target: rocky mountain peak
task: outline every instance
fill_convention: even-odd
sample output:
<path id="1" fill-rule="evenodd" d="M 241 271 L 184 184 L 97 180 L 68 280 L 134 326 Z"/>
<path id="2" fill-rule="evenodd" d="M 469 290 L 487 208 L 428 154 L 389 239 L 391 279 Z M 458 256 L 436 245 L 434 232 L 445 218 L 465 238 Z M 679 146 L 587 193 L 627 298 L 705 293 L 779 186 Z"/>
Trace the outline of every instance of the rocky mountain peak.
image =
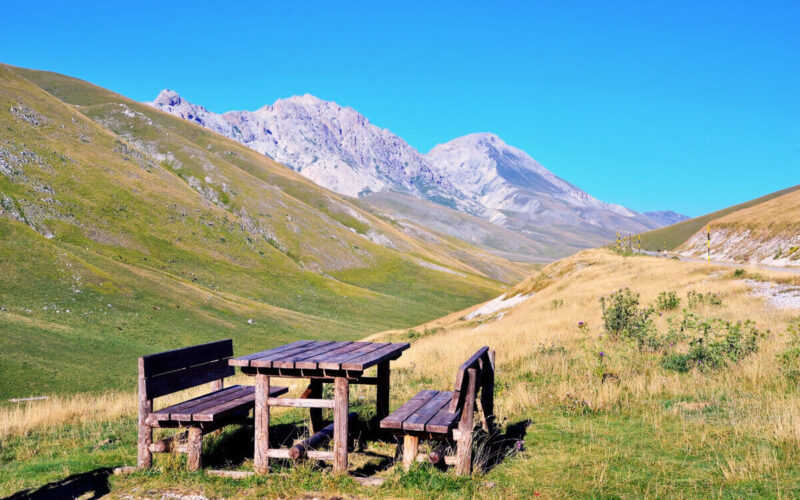
<path id="1" fill-rule="evenodd" d="M 156 107 L 163 106 L 176 106 L 181 104 L 182 99 L 178 93 L 173 90 L 165 89 L 161 91 L 153 102 Z"/>

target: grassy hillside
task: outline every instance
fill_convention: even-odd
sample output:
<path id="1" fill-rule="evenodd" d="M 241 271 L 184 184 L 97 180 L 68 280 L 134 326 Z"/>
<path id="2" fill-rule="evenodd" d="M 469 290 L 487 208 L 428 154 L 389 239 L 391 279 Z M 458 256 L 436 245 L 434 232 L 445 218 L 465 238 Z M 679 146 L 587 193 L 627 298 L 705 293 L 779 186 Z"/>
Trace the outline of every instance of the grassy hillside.
<path id="1" fill-rule="evenodd" d="M 733 212 L 709 223 L 709 228 L 711 233 L 710 248 L 712 260 L 742 262 L 779 266 L 800 266 L 800 190 L 796 190 L 755 205 Z M 705 255 L 708 251 L 708 236 L 701 230 L 678 248 L 679 252 L 699 256 Z"/>
<path id="2" fill-rule="evenodd" d="M 459 241 L 430 232 L 424 240 L 375 216 L 246 147 L 194 125 L 85 82 L 57 74 L 0 66 L 0 301 L 0 398 L 132 387 L 137 355 L 218 338 L 234 337 L 237 353 L 261 349 L 299 337 L 352 338 L 398 325 L 412 325 L 495 295 L 528 270 Z"/>
<path id="3" fill-rule="evenodd" d="M 642 234 L 642 248 L 649 250 L 674 250 L 689 239 L 693 235 L 702 229 L 709 223 L 733 213 L 768 201 L 786 194 L 800 190 L 800 184 L 749 201 L 679 223 Z"/>
<path id="4" fill-rule="evenodd" d="M 555 238 L 542 237 L 537 239 L 528 238 L 523 233 L 506 229 L 490 222 L 446 207 L 398 193 L 388 192 L 380 192 L 372 194 L 360 201 L 367 207 L 371 206 L 395 218 L 405 221 L 412 221 L 424 226 L 468 242 L 490 252 L 513 261 L 526 262 L 539 262 L 548 261 L 575 252 L 577 248 L 570 246 Z"/>
<path id="5" fill-rule="evenodd" d="M 775 310 L 750 294 L 748 286 L 731 268 L 647 257 L 625 257 L 594 249 L 554 263 L 519 285 L 513 293 L 536 293 L 513 309 L 465 321 L 463 317 L 477 306 L 413 328 L 382 333 L 372 338 L 410 340 L 413 346 L 393 366 L 392 407 L 422 389 L 449 389 L 458 364 L 479 346 L 488 344 L 497 351 L 496 410 L 508 441 L 491 456 L 479 445 L 479 463 L 496 463 L 488 472 L 464 479 L 422 465 L 407 474 L 392 466 L 394 446 L 376 441 L 367 442 L 365 452 L 353 454 L 353 472 L 374 473 L 388 479 L 381 488 L 363 488 L 349 478 L 334 478 L 324 467 L 275 465 L 278 471 L 265 478 L 227 480 L 185 473 L 180 459 L 158 457 L 155 472 L 105 478 L 113 495 L 122 496 L 136 491 L 198 493 L 211 497 L 345 495 L 394 498 L 467 497 L 498 498 L 790 498 L 800 496 L 800 468 L 796 467 L 800 440 L 800 396 L 796 369 L 778 360 L 789 359 L 800 370 L 800 357 L 796 352 L 800 327 L 796 310 Z M 130 393 L 99 398 L 73 397 L 0 413 L 0 494 L 7 494 L 75 474 L 135 462 L 134 396 Z M 599 298 L 608 297 L 626 286 L 639 295 L 638 309 L 656 306 L 645 328 L 619 333 L 608 331 Z M 231 429 L 218 438 L 206 438 L 206 456 L 213 467 L 249 468 L 252 446 L 248 432 Z M 278 422 L 302 425 L 308 415 L 300 409 L 279 413 Z M 785 274 L 748 272 L 747 278 L 788 283 Z M 353 399 L 360 404 L 372 405 L 375 392 L 360 388 Z M 690 340 L 703 331 L 709 325 L 704 350 L 691 349 Z M 700 353 L 702 357 L 680 370 L 674 360 Z M 715 345 L 715 337 L 725 332 L 740 332 Z M 659 299 L 660 292 L 676 292 L 673 300 Z"/>

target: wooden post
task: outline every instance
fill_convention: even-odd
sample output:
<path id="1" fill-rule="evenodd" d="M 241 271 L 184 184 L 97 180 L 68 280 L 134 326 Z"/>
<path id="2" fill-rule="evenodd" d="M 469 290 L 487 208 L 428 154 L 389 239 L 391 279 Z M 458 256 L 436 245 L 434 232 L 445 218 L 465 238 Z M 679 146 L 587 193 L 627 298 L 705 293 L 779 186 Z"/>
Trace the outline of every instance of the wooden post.
<path id="1" fill-rule="evenodd" d="M 222 390 L 224 386 L 224 379 L 217 379 L 219 380 L 212 381 L 211 384 L 211 392 Z"/>
<path id="2" fill-rule="evenodd" d="M 334 423 L 331 423 L 305 440 L 293 446 L 289 451 L 289 457 L 296 460 L 307 457 L 310 450 L 315 450 L 325 444 L 334 435 Z M 348 414 L 349 424 L 354 424 L 357 417 L 357 412 L 352 412 Z"/>
<path id="3" fill-rule="evenodd" d="M 269 460 L 268 456 L 269 444 L 269 430 L 270 412 L 268 401 L 270 386 L 270 380 L 269 376 L 259 373 L 255 374 L 255 406 L 254 415 L 255 419 L 254 460 L 254 468 L 257 474 L 266 474 L 269 470 Z"/>
<path id="4" fill-rule="evenodd" d="M 381 420 L 389 415 L 390 380 L 390 361 L 387 360 L 378 364 L 377 369 L 377 381 L 376 412 L 378 420 Z"/>
<path id="5" fill-rule="evenodd" d="M 404 435 L 403 458 L 403 465 L 405 470 L 409 470 L 411 466 L 414 462 L 418 453 L 418 446 L 419 440 L 418 436 L 410 435 Z"/>
<path id="6" fill-rule="evenodd" d="M 495 351 L 489 350 L 487 353 L 487 357 L 481 369 L 481 407 L 484 414 L 483 427 L 486 432 L 490 434 L 494 431 L 494 423 L 495 419 L 494 412 L 494 381 L 495 375 L 494 371 L 495 363 Z"/>
<path id="7" fill-rule="evenodd" d="M 467 369 L 468 375 L 468 387 L 463 406 L 462 413 L 458 428 L 460 432 L 460 436 L 457 445 L 457 456 L 456 473 L 459 475 L 468 475 L 471 473 L 472 457 L 473 423 L 475 399 L 476 395 L 476 385 L 477 371 L 473 368 Z"/>
<path id="8" fill-rule="evenodd" d="M 430 463 L 436 465 L 443 461 L 445 457 L 447 447 L 444 445 L 440 445 L 428 455 L 428 459 Z"/>
<path id="9" fill-rule="evenodd" d="M 334 382 L 334 441 L 333 446 L 334 460 L 333 469 L 336 474 L 346 473 L 348 464 L 347 446 L 348 442 L 348 418 L 349 396 L 349 380 L 343 377 L 335 377 Z"/>
<path id="10" fill-rule="evenodd" d="M 202 452 L 203 436 L 202 429 L 193 426 L 188 429 L 188 458 L 187 462 L 188 470 L 193 471 L 199 470 L 202 466 Z"/>
<path id="11" fill-rule="evenodd" d="M 146 423 L 147 418 L 152 411 L 152 400 L 148 399 L 146 391 L 146 380 L 144 376 L 144 363 L 142 358 L 139 358 L 138 371 L 139 371 L 138 382 L 138 453 L 137 464 L 139 468 L 146 468 L 152 466 L 152 453 L 149 448 L 152 443 L 153 432 L 151 426 Z"/>
<path id="12" fill-rule="evenodd" d="M 312 408 L 309 410 L 310 416 L 311 432 L 314 433 L 318 432 L 323 428 L 322 409 L 320 408 Z M 321 399 L 323 392 L 323 383 L 321 379 L 311 379 L 307 390 L 310 398 Z"/>

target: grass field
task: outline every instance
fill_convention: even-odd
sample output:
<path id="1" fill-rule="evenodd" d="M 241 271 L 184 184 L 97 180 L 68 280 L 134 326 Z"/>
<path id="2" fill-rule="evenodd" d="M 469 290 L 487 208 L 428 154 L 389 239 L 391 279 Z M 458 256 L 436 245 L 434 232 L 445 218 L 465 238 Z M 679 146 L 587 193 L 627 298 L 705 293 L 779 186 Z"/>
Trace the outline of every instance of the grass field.
<path id="1" fill-rule="evenodd" d="M 642 248 L 648 250 L 674 250 L 711 222 L 737 212 L 763 203 L 784 195 L 800 190 L 800 184 L 736 205 L 711 213 L 669 226 L 644 233 L 641 236 Z M 789 211 L 784 213 L 793 213 Z"/>
<path id="2" fill-rule="evenodd" d="M 184 472 L 180 458 L 158 457 L 154 471 L 104 478 L 99 482 L 114 495 L 152 495 L 159 492 L 203 493 L 210 497 L 337 495 L 393 497 L 582 498 L 790 498 L 800 496 L 800 395 L 796 379 L 777 356 L 792 351 L 790 328 L 800 328 L 798 310 L 775 310 L 750 295 L 743 278 L 799 283 L 788 275 L 750 269 L 736 274 L 732 268 L 639 256 L 624 257 L 605 250 L 590 250 L 552 264 L 519 285 L 515 291 L 536 294 L 510 311 L 466 321 L 462 319 L 472 308 L 408 329 L 388 331 L 372 338 L 411 340 L 413 346 L 393 366 L 392 407 L 422 388 L 445 389 L 451 386 L 457 365 L 479 346 L 488 344 L 497 351 L 496 412 L 512 445 L 495 451 L 501 456 L 490 457 L 479 448 L 478 460 L 494 466 L 467 479 L 421 465 L 407 474 L 392 466 L 393 445 L 370 440 L 362 452 L 353 454 L 352 472 L 372 472 L 388 479 L 381 488 L 363 488 L 350 478 L 335 478 L 326 468 L 281 466 L 267 478 L 228 480 Z M 104 467 L 132 464 L 135 460 L 133 395 L 125 391 L 104 396 L 78 396 L 1 410 L 0 421 L 0 494 L 8 494 Z M 599 300 L 625 287 L 640 295 L 640 308 L 653 303 L 647 337 L 608 332 Z M 217 438 L 206 438 L 207 461 L 214 467 L 249 468 L 252 455 L 248 433 L 232 429 Z M 719 347 L 723 358 L 714 358 L 713 334 L 724 325 L 714 319 L 736 322 L 750 320 L 757 333 L 750 348 L 742 335 L 728 335 Z M 664 360 L 698 352 L 708 355 L 682 372 Z M 365 416 L 374 395 L 360 388 L 353 398 Z M 304 413 L 288 411 L 278 416 L 279 423 L 304 423 Z M 704 329 L 709 324 L 704 351 L 687 340 Z M 637 344 L 640 339 L 662 344 Z"/>
<path id="3" fill-rule="evenodd" d="M 135 381 L 130 369 L 139 355 L 226 337 L 233 338 L 237 353 L 250 352 L 300 338 L 354 339 L 399 325 L 411 326 L 497 295 L 531 271 L 532 265 L 513 263 L 452 238 L 428 230 L 423 238 L 377 217 L 353 203 L 314 184 L 293 171 L 229 139 L 86 82 L 61 75 L 0 65 L 0 328 L 0 399 L 116 389 L 127 390 Z"/>

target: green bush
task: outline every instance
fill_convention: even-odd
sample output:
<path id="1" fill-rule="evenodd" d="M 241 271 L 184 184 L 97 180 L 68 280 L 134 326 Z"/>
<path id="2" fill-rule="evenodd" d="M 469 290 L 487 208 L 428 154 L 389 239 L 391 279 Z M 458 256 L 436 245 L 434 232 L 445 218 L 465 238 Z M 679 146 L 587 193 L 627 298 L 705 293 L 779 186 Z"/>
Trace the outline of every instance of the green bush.
<path id="1" fill-rule="evenodd" d="M 606 333 L 613 339 L 625 339 L 634 340 L 641 350 L 654 350 L 660 347 L 656 328 L 651 317 L 655 311 L 652 306 L 639 309 L 639 294 L 634 294 L 628 287 L 617 291 L 606 297 L 601 297 L 600 300 L 603 313 L 603 322 Z"/>
<path id="2" fill-rule="evenodd" d="M 744 278 L 746 275 L 746 271 L 743 269 L 736 269 L 733 274 L 734 278 Z"/>
<path id="3" fill-rule="evenodd" d="M 666 369 L 681 372 L 686 372 L 695 367 L 702 371 L 722 369 L 732 363 L 737 363 L 758 350 L 758 341 L 767 335 L 762 332 L 749 320 L 742 322 L 733 323 L 719 319 L 714 319 L 699 321 L 692 317 L 688 319 L 684 318 L 683 324 L 692 330 L 688 336 L 688 352 L 668 352 L 661 361 L 661 366 Z"/>
<path id="4" fill-rule="evenodd" d="M 777 355 L 780 368 L 782 373 L 791 380 L 796 383 L 800 382 L 800 319 L 797 323 L 789 327 L 790 340 L 788 344 L 789 349 Z"/>
<path id="5" fill-rule="evenodd" d="M 710 292 L 704 294 L 693 290 L 687 291 L 687 301 L 690 308 L 694 308 L 701 304 L 705 304 L 714 306 L 718 306 L 722 305 L 722 301 L 717 294 Z"/>
<path id="6" fill-rule="evenodd" d="M 675 291 L 668 292 L 660 292 L 657 298 L 657 306 L 658 310 L 674 310 L 678 308 L 680 304 L 680 299 Z"/>

